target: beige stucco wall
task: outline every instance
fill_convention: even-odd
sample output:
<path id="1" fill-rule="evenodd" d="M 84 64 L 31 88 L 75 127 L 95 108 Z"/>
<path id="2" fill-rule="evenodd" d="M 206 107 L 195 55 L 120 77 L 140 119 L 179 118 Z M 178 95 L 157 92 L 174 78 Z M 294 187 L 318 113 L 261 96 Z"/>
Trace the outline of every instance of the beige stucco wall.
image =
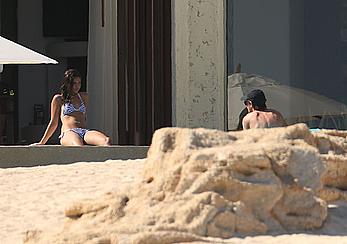
<path id="1" fill-rule="evenodd" d="M 181 127 L 201 127 L 221 129 L 225 129 L 225 81 L 226 53 L 225 42 L 226 38 L 225 23 L 225 0 L 173 0 L 172 3 L 172 27 L 173 81 L 173 125 Z"/>

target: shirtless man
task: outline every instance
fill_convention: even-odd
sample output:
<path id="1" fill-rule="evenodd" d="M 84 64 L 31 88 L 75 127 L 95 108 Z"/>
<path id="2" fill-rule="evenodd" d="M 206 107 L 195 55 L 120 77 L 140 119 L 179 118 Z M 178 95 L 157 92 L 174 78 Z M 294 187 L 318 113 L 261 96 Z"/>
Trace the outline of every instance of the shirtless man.
<path id="1" fill-rule="evenodd" d="M 271 109 L 267 109 L 266 104 L 266 100 L 265 95 L 262 90 L 257 89 L 252 91 L 241 99 L 247 107 L 248 113 L 243 119 L 242 123 L 243 129 L 260 128 L 268 128 L 285 126 L 287 125 L 282 115 L 278 111 Z"/>

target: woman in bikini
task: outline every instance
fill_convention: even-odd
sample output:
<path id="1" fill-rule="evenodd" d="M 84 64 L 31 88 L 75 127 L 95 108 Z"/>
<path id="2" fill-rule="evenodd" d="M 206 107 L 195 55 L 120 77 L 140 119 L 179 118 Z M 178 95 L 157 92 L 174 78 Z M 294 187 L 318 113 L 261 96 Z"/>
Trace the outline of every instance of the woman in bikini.
<path id="1" fill-rule="evenodd" d="M 60 137 L 59 135 L 61 145 L 66 146 L 82 146 L 86 144 L 90 145 L 105 146 L 110 145 L 110 138 L 98 131 L 94 130 L 90 130 L 86 128 L 86 112 L 88 104 L 88 94 L 83 92 L 79 92 L 81 85 L 81 76 L 77 70 L 69 69 L 64 74 L 61 89 L 61 93 L 54 96 L 51 103 L 51 118 L 41 141 L 32 145 L 44 145 L 56 130 L 58 126 L 58 121 L 60 116 L 62 124 Z"/>

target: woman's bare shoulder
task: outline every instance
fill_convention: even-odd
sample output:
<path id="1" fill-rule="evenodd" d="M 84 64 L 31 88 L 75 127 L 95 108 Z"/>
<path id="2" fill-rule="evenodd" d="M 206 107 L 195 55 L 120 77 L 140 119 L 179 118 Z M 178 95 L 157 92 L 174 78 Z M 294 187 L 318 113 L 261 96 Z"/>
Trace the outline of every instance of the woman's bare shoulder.
<path id="1" fill-rule="evenodd" d="M 79 93 L 84 103 L 85 102 L 87 105 L 89 100 L 88 93 L 87 92 L 81 92 Z"/>
<path id="2" fill-rule="evenodd" d="M 52 99 L 55 100 L 62 100 L 62 95 L 60 94 L 55 94 Z"/>
<path id="3" fill-rule="evenodd" d="M 82 98 L 88 98 L 88 93 L 86 92 L 79 92 L 79 94 L 80 94 Z"/>
<path id="4" fill-rule="evenodd" d="M 53 102 L 61 103 L 63 99 L 62 100 L 62 95 L 60 94 L 55 94 L 52 99 L 52 103 Z"/>

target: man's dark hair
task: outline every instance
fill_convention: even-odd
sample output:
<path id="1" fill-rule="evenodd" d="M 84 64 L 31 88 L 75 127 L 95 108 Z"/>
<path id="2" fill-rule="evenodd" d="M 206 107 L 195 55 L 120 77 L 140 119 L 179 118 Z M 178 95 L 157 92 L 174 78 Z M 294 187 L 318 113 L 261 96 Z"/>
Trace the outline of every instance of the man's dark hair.
<path id="1" fill-rule="evenodd" d="M 266 103 L 265 101 L 259 101 L 255 100 L 253 101 L 252 102 L 253 106 L 260 110 L 265 110 L 267 108 Z"/>
<path id="2" fill-rule="evenodd" d="M 265 110 L 266 108 L 266 99 L 265 95 L 263 91 L 259 89 L 255 89 L 257 90 L 253 90 L 245 96 L 244 96 L 240 99 L 245 102 L 247 101 L 251 101 L 254 107 L 255 107 L 260 110 Z"/>

